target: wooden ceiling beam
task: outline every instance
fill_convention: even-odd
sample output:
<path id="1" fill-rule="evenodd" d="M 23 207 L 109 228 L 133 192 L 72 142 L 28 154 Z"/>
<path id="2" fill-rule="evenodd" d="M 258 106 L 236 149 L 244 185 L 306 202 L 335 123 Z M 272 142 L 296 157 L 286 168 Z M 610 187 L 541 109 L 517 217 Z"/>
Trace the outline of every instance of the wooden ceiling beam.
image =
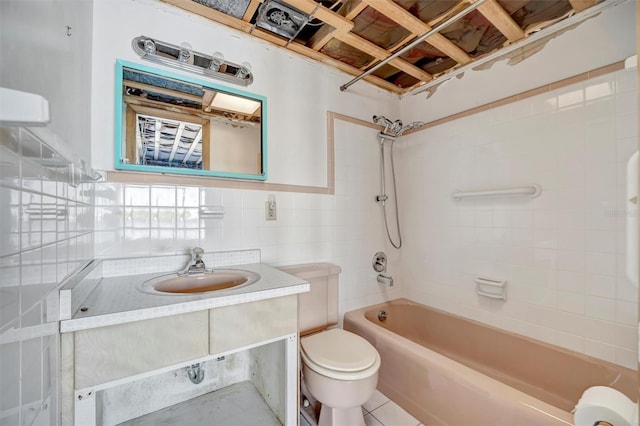
<path id="1" fill-rule="evenodd" d="M 363 72 L 357 68 L 328 56 L 302 45 L 295 43 L 288 44 L 288 49 L 305 56 L 318 61 L 337 68 L 346 73 L 356 76 L 360 75 Z M 364 79 L 377 86 L 396 93 L 400 92 L 401 88 L 381 78 L 371 75 L 364 78 Z"/>
<path id="2" fill-rule="evenodd" d="M 368 8 L 368 4 L 363 1 L 359 0 L 355 1 L 349 2 L 347 4 L 350 8 L 345 15 L 345 18 L 352 20 L 358 16 L 367 6 Z"/>
<path id="3" fill-rule="evenodd" d="M 328 43 L 335 35 L 336 29 L 325 23 L 309 40 L 308 45 L 312 50 L 318 51 Z"/>
<path id="4" fill-rule="evenodd" d="M 570 3 L 572 7 L 576 12 L 580 12 L 593 6 L 598 3 L 598 0 L 569 0 Z"/>
<path id="5" fill-rule="evenodd" d="M 354 23 L 350 20 L 334 12 L 312 0 L 287 0 L 286 3 L 309 15 L 313 15 L 314 18 L 319 19 L 338 30 L 345 31 L 350 31 L 353 29 Z"/>
<path id="6" fill-rule="evenodd" d="M 409 31 L 418 37 L 432 30 L 432 28 L 391 0 L 362 0 L 367 4 Z M 439 33 L 437 33 L 424 40 L 457 62 L 463 64 L 467 64 L 472 61 L 471 57 L 454 43 Z"/>
<path id="7" fill-rule="evenodd" d="M 318 51 L 328 43 L 335 36 L 334 34 L 337 30 L 326 23 L 312 36 L 307 45 L 314 50 Z M 367 7 L 367 4 L 359 0 L 345 3 L 339 10 L 339 12 L 345 12 L 345 18 L 352 21 L 359 13 Z"/>
<path id="8" fill-rule="evenodd" d="M 523 30 L 499 4 L 496 0 L 489 0 L 478 7 L 478 11 L 498 29 L 510 42 L 514 42 L 524 38 L 525 34 Z"/>
<path id="9" fill-rule="evenodd" d="M 259 28 L 254 29 L 252 24 L 230 16 L 218 11 L 190 0 L 161 0 L 164 2 L 213 21 L 252 35 L 281 47 L 285 47 L 289 50 L 331 66 L 351 75 L 356 76 L 360 75 L 362 71 L 357 68 L 316 51 L 299 43 L 289 43 L 287 47 L 287 40 Z M 383 79 L 372 75 L 363 78 L 368 82 L 386 90 L 396 93 L 400 93 L 401 88 Z M 347 32 L 352 28 L 350 27 Z"/>
<path id="10" fill-rule="evenodd" d="M 260 5 L 263 1 L 264 0 L 251 0 L 242 18 L 242 20 L 246 22 L 250 22 L 251 19 Z"/>
<path id="11" fill-rule="evenodd" d="M 353 33 L 350 32 L 345 34 L 336 34 L 336 38 L 345 43 L 372 56 L 381 61 L 391 56 L 390 52 L 368 41 Z M 422 81 L 429 81 L 433 78 L 430 74 L 408 62 L 399 58 L 395 58 L 388 63 L 390 65 Z"/>

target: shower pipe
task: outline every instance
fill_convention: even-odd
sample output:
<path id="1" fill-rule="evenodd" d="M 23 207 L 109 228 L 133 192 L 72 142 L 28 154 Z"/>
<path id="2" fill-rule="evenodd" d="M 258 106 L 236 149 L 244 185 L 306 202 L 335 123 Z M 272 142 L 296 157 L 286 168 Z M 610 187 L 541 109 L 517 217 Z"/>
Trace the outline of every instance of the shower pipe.
<path id="1" fill-rule="evenodd" d="M 392 121 L 383 116 L 373 116 L 374 123 L 384 122 L 384 129 L 377 134 L 380 142 L 381 172 L 381 194 L 376 196 L 376 202 L 380 204 L 382 208 L 387 236 L 393 247 L 397 249 L 401 248 L 402 242 L 399 220 L 397 191 L 393 152 L 393 148 L 395 140 L 408 130 L 422 126 L 424 123 L 417 121 L 404 126 L 401 120 Z M 392 176 L 394 205 L 395 209 L 396 227 L 398 238 L 397 244 L 391 236 L 389 229 L 386 208 L 386 202 L 389 198 L 386 194 L 386 181 L 384 144 L 387 139 L 391 142 L 390 151 L 391 172 Z"/>

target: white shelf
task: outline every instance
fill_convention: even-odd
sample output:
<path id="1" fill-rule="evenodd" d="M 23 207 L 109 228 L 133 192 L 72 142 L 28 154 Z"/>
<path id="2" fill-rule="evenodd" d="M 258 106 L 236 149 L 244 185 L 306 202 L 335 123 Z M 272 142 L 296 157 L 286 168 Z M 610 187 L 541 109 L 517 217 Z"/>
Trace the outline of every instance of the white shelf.
<path id="1" fill-rule="evenodd" d="M 50 119 L 49 103 L 46 99 L 39 95 L 1 87 L 0 88 L 0 125 L 7 126 L 43 126 L 49 123 Z"/>

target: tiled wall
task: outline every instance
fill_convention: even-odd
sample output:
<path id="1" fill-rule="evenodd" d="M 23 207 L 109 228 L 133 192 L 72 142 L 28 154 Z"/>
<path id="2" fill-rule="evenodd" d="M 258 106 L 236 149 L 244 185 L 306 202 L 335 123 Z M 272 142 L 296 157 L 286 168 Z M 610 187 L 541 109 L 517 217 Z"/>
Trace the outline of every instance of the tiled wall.
<path id="1" fill-rule="evenodd" d="M 431 128 L 406 137 L 402 152 L 401 182 L 403 201 L 402 206 L 406 244 L 401 253 L 406 294 L 415 300 L 635 369 L 637 362 L 637 291 L 625 277 L 625 206 L 624 202 L 626 161 L 637 148 L 638 126 L 637 84 L 635 70 L 622 70 Z M 454 191 L 527 185 L 533 183 L 541 185 L 542 193 L 538 198 L 496 199 L 452 201 Z M 474 278 L 479 274 L 508 280 L 508 298 L 506 302 L 483 298 L 475 294 Z"/>
<path id="2" fill-rule="evenodd" d="M 335 132 L 336 166 L 336 195 L 213 188 L 204 187 L 149 184 L 129 184 L 106 182 L 96 184 L 96 258 L 110 258 L 188 253 L 195 245 L 204 248 L 207 252 L 259 248 L 262 262 L 279 265 L 324 261 L 334 262 L 343 268 L 341 279 L 341 311 L 399 296 L 401 285 L 397 257 L 385 244 L 380 209 L 373 199 L 379 191 L 379 162 L 376 130 L 337 120 Z M 397 285 L 390 289 L 377 283 L 371 264 L 373 254 L 385 249 L 392 260 L 389 273 L 395 273 Z M 277 221 L 265 221 L 265 203 L 270 194 L 274 194 L 277 205 Z M 224 216 L 220 218 L 203 218 L 200 214 L 200 207 L 224 207 Z"/>
<path id="3" fill-rule="evenodd" d="M 0 128 L 0 425 L 58 424 L 58 390 L 59 350 L 58 318 L 56 292 L 52 292 L 64 278 L 84 262 L 93 257 L 93 225 L 94 219 L 92 183 L 78 183 L 87 178 L 32 133 L 24 128 Z"/>

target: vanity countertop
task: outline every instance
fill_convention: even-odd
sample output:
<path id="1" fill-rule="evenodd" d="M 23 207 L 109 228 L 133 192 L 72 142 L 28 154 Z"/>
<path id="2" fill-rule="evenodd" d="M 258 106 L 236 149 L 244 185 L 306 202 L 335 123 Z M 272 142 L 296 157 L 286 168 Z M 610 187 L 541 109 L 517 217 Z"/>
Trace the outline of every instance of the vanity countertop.
<path id="1" fill-rule="evenodd" d="M 227 266 L 223 269 L 238 269 L 251 271 L 260 275 L 260 279 L 254 283 L 249 285 L 210 293 L 182 295 L 157 295 L 143 292 L 137 288 L 138 284 L 162 274 L 156 273 L 110 277 L 104 278 L 86 298 L 79 309 L 70 318 L 61 321 L 61 332 L 70 332 L 173 315 L 291 295 L 309 291 L 310 287 L 308 282 L 265 264 L 256 263 L 244 265 Z"/>

